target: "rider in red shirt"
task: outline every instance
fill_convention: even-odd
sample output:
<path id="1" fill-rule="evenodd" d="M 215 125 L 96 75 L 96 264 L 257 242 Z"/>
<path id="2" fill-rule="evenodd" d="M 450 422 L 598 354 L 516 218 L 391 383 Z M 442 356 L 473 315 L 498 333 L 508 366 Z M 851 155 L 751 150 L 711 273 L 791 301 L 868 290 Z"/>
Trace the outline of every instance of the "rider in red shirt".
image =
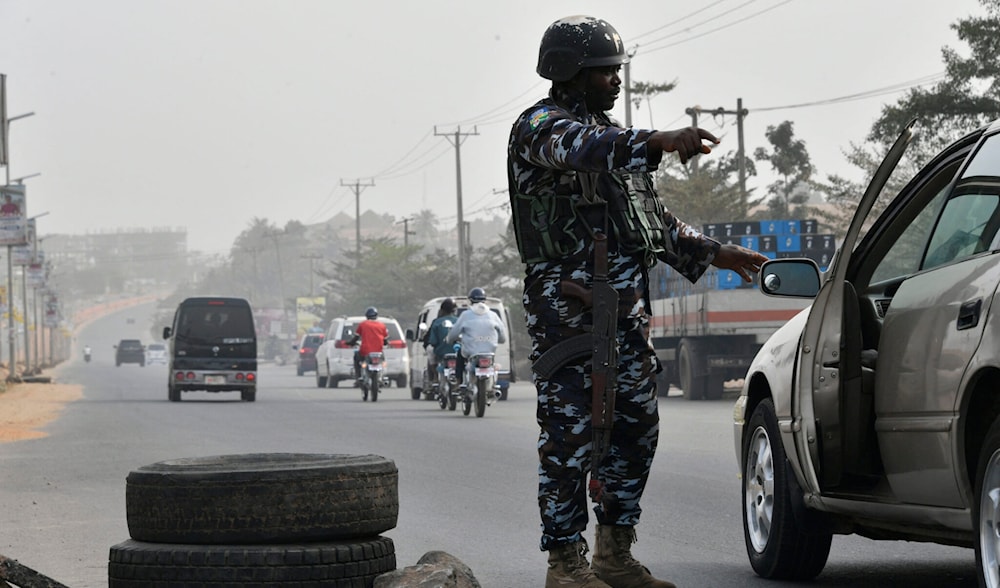
<path id="1" fill-rule="evenodd" d="M 378 320 L 377 308 L 369 307 L 365 312 L 366 320 L 357 325 L 352 343 L 356 343 L 360 338 L 360 346 L 355 353 L 354 364 L 356 376 L 359 380 L 361 376 L 360 365 L 360 359 L 373 352 L 382 352 L 388 339 L 388 332 L 385 324 Z"/>

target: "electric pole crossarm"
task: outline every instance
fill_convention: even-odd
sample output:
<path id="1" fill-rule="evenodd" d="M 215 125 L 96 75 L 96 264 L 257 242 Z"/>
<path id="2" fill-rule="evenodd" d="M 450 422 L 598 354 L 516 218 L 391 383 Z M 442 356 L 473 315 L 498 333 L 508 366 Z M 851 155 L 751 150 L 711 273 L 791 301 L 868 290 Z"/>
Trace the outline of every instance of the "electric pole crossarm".
<path id="1" fill-rule="evenodd" d="M 692 117 L 692 124 L 697 127 L 698 114 L 706 114 L 714 116 L 732 115 L 737 117 L 738 146 L 737 150 L 738 166 L 741 200 L 745 207 L 747 201 L 746 176 L 744 134 L 743 121 L 750 111 L 743 107 L 742 98 L 737 98 L 737 110 L 728 110 L 722 107 L 711 109 L 703 109 L 698 106 L 686 108 L 684 112 Z M 697 172 L 697 161 L 699 157 L 691 158 L 694 165 L 693 170 Z"/>

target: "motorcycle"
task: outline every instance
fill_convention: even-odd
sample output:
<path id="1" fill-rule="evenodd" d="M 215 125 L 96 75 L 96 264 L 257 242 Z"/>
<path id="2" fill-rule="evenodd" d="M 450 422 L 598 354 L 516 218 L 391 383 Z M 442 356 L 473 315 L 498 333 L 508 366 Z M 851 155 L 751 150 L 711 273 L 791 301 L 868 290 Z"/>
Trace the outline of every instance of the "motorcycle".
<path id="1" fill-rule="evenodd" d="M 363 395 L 363 400 L 367 401 L 370 393 L 372 402 L 376 402 L 378 398 L 378 394 L 381 387 L 388 384 L 387 379 L 383 378 L 384 364 L 384 354 L 381 352 L 370 352 L 361 362 L 361 367 L 362 377 L 360 385 Z"/>
<path id="2" fill-rule="evenodd" d="M 438 383 L 434 385 L 437 386 L 437 398 L 440 407 L 443 411 L 446 407 L 450 410 L 456 410 L 458 401 L 460 395 L 456 375 L 457 357 L 457 353 L 448 353 L 438 365 Z"/>
<path id="3" fill-rule="evenodd" d="M 463 400 L 463 414 L 468 415 L 474 403 L 476 417 L 483 417 L 487 406 L 492 404 L 501 397 L 501 391 L 496 379 L 495 354 L 490 353 L 472 355 L 466 362 L 466 375 L 465 380 L 467 387 Z"/>

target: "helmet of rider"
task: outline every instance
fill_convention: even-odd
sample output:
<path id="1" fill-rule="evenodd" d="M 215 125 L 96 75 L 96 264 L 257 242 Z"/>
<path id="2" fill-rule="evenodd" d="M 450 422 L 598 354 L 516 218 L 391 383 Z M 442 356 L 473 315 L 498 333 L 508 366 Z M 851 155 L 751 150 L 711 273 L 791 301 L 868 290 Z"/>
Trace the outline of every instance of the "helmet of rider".
<path id="1" fill-rule="evenodd" d="M 629 57 L 619 34 L 608 22 L 591 16 L 577 15 L 562 18 L 551 24 L 543 35 L 540 45 L 538 61 L 536 71 L 541 77 L 557 82 L 565 82 L 571 80 L 581 69 L 624 64 L 629 62 Z"/>
<path id="2" fill-rule="evenodd" d="M 486 294 L 483 288 L 476 287 L 469 290 L 468 297 L 470 302 L 474 303 L 481 302 L 485 302 L 486 298 Z"/>
<path id="3" fill-rule="evenodd" d="M 440 308 L 440 312 L 444 315 L 452 314 L 456 310 L 456 305 L 452 298 L 445 298 L 442 302 Z"/>
<path id="4" fill-rule="evenodd" d="M 372 320 L 378 317 L 378 310 L 374 307 L 368 307 L 365 312 L 366 319 Z"/>

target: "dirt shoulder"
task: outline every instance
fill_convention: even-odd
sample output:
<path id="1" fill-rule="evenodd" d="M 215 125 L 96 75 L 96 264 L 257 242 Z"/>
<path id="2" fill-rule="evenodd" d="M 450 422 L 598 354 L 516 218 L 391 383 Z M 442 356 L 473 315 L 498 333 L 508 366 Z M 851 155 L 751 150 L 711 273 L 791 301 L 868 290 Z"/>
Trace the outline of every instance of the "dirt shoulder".
<path id="1" fill-rule="evenodd" d="M 43 428 L 57 417 L 67 404 L 83 397 L 82 386 L 73 384 L 45 383 L 8 383 L 7 391 L 0 392 L 0 443 L 40 438 L 48 435 Z"/>

